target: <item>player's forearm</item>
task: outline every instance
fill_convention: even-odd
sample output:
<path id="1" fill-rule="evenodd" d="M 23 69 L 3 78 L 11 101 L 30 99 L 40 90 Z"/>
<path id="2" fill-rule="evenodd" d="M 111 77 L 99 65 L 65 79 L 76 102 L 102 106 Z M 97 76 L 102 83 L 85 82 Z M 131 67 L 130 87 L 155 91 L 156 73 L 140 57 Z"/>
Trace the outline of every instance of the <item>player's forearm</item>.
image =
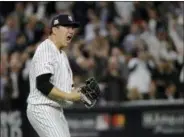
<path id="1" fill-rule="evenodd" d="M 80 100 L 80 93 L 74 90 L 74 92 L 68 93 L 64 91 L 62 91 L 54 86 L 51 82 L 49 82 L 51 75 L 52 74 L 45 74 L 38 76 L 36 79 L 36 85 L 37 89 L 41 92 L 46 96 L 47 96 L 52 99 L 56 101 L 65 100 L 73 101 L 77 101 Z"/>
<path id="2" fill-rule="evenodd" d="M 69 93 L 62 91 L 55 87 L 54 86 L 48 95 L 48 97 L 52 99 L 57 101 L 62 100 L 68 100 L 72 101 L 72 99 L 70 97 L 70 93 Z"/>

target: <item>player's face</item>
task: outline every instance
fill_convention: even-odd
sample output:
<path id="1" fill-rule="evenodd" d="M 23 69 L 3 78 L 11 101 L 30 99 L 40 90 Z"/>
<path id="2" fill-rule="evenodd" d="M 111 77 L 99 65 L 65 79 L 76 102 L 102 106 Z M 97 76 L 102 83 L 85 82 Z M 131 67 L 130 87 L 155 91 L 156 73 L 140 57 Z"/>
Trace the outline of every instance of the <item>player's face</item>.
<path id="1" fill-rule="evenodd" d="M 70 26 L 59 26 L 56 33 L 57 42 L 63 47 L 65 47 L 69 45 L 70 44 L 73 37 L 75 33 L 75 28 L 74 28 Z"/>

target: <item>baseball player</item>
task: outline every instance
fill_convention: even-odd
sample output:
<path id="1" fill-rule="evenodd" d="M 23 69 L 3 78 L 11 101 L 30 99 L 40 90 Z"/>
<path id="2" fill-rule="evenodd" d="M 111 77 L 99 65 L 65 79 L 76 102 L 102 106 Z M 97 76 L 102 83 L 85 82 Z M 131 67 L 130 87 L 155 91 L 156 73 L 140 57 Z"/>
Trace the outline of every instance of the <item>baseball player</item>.
<path id="1" fill-rule="evenodd" d="M 76 101 L 82 101 L 86 106 L 90 107 L 94 105 L 99 94 L 99 88 L 97 82 L 92 78 L 86 81 L 86 83 L 83 87 L 77 88 L 72 87 L 73 83 L 72 73 L 67 56 L 63 50 L 63 48 L 69 45 L 75 32 L 75 28 L 79 28 L 79 23 L 75 21 L 71 16 L 64 14 L 56 15 L 51 22 L 51 32 L 49 37 L 39 45 L 32 59 L 30 71 L 29 75 L 30 85 L 30 92 L 27 101 L 28 105 L 27 108 L 27 116 L 31 124 L 36 131 L 40 137 L 70 137 L 69 129 L 67 122 L 63 113 L 63 108 L 71 105 Z"/>

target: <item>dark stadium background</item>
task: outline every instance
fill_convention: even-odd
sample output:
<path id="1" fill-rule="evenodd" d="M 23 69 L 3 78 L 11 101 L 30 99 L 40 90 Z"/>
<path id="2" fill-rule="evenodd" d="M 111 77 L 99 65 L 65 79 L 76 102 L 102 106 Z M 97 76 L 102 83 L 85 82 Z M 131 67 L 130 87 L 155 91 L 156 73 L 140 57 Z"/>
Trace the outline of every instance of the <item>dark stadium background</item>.
<path id="1" fill-rule="evenodd" d="M 74 76 L 75 87 L 82 85 L 86 78 L 93 76 L 98 80 L 103 95 L 95 107 L 91 109 L 87 109 L 81 104 L 76 104 L 71 108 L 66 108 L 65 111 L 69 124 L 72 137 L 158 137 L 184 137 L 184 61 L 184 2 L 130 2 L 119 2 L 115 1 L 111 2 L 86 2 L 79 1 L 71 2 L 51 2 L 47 1 L 39 2 L 16 2 L 0 2 L 1 52 L 1 67 L 0 71 L 1 79 L 1 90 L 0 94 L 1 114 L 1 137 L 38 137 L 30 125 L 26 117 L 26 101 L 29 91 L 29 79 L 28 75 L 30 62 L 36 48 L 40 42 L 47 38 L 49 34 L 49 24 L 52 17 L 59 13 L 64 13 L 71 14 L 76 20 L 81 22 L 81 27 L 77 31 L 72 43 L 66 50 Z"/>

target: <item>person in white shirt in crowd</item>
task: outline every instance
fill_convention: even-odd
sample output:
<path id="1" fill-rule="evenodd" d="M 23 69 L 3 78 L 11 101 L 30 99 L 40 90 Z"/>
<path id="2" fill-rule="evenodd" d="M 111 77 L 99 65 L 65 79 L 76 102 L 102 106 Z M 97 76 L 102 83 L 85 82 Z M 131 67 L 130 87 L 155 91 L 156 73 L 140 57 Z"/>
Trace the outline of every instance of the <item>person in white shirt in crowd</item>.
<path id="1" fill-rule="evenodd" d="M 154 64 L 151 60 L 147 60 L 149 59 L 147 53 L 144 51 L 137 51 L 137 57 L 131 59 L 128 64 L 129 74 L 127 86 L 128 91 L 128 95 L 127 95 L 129 100 L 142 99 L 149 93 L 150 87 L 152 83 L 151 82 L 151 72 L 150 70 L 154 68 Z"/>
<path id="2" fill-rule="evenodd" d="M 131 22 L 132 17 L 131 15 L 134 9 L 134 6 L 132 1 L 115 1 L 114 4 L 115 2 L 116 9 L 118 13 L 120 16 L 120 18 L 116 18 L 116 22 L 120 24 L 130 24 Z"/>
<path id="3" fill-rule="evenodd" d="M 103 36 L 107 36 L 107 31 L 103 28 L 100 26 L 100 22 L 101 23 L 97 15 L 93 9 L 89 9 L 88 11 L 88 15 L 89 21 L 87 25 L 85 27 L 85 35 L 84 37 L 86 38 L 84 38 L 87 43 L 91 42 L 95 37 L 96 36 L 95 33 L 95 28 L 98 27 L 99 27 L 99 34 Z"/>

